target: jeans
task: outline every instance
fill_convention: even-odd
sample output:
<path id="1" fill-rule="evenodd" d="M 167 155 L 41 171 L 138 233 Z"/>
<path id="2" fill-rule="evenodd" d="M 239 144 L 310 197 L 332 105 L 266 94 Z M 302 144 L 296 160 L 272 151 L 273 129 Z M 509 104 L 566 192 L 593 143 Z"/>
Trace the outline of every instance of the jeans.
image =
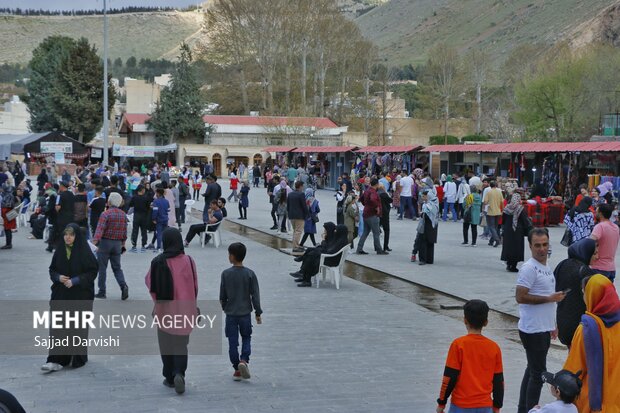
<path id="1" fill-rule="evenodd" d="M 177 218 L 177 223 L 180 227 L 180 224 L 184 224 L 186 219 L 186 207 L 185 203 L 186 199 L 184 198 L 180 198 L 180 207 L 179 218 Z"/>
<path id="2" fill-rule="evenodd" d="M 185 377 L 185 372 L 187 368 L 188 360 L 188 352 L 187 348 L 189 340 L 189 335 L 176 335 L 170 334 L 158 329 L 158 341 L 163 367 L 162 373 L 168 383 L 173 384 L 174 377 L 177 373 Z"/>
<path id="3" fill-rule="evenodd" d="M 234 196 L 234 202 L 238 202 L 238 196 L 237 189 L 233 189 L 230 195 L 228 196 L 227 200 L 230 201 Z"/>
<path id="4" fill-rule="evenodd" d="M 237 370 L 240 360 L 242 360 L 249 364 L 249 360 L 251 352 L 251 336 L 252 332 L 251 313 L 244 316 L 234 316 L 226 315 L 225 326 L 225 334 L 228 339 L 229 345 L 229 358 L 235 370 Z M 238 348 L 239 344 L 239 335 L 241 335 L 242 341 L 241 352 L 241 356 L 239 356 Z"/>
<path id="5" fill-rule="evenodd" d="M 416 217 L 416 212 L 413 206 L 413 197 L 401 196 L 400 201 L 399 218 L 403 218 L 403 214 L 406 208 L 408 212 L 409 212 L 412 219 Z"/>
<path id="6" fill-rule="evenodd" d="M 372 216 L 364 219 L 364 228 L 363 233 L 359 240 L 357 248 L 357 252 L 363 251 L 364 244 L 366 239 L 372 230 L 373 236 L 374 248 L 376 252 L 382 251 L 380 240 L 380 218 L 376 216 Z"/>
<path id="7" fill-rule="evenodd" d="M 526 352 L 527 364 L 521 384 L 518 408 L 517 413 L 526 413 L 536 405 L 539 401 L 543 384 L 541 374 L 546 371 L 546 359 L 550 344 L 550 332 L 536 333 L 530 334 L 519 331 L 519 335 Z"/>
<path id="8" fill-rule="evenodd" d="M 501 239 L 500 239 L 498 231 L 498 227 L 499 217 L 501 216 L 493 216 L 487 215 L 486 219 L 487 221 L 487 225 L 489 229 L 489 232 L 491 237 L 490 242 L 497 241 L 495 242 L 499 243 Z"/>
<path id="9" fill-rule="evenodd" d="M 452 219 L 455 223 L 456 222 L 458 218 L 457 213 L 455 207 L 455 203 L 453 202 L 444 201 L 443 218 L 442 216 L 443 221 L 447 221 L 448 208 L 449 209 L 450 209 L 452 215 Z"/>
<path id="10" fill-rule="evenodd" d="M 254 187 L 258 188 L 259 186 L 260 177 L 256 176 L 258 177 L 254 177 Z"/>
<path id="11" fill-rule="evenodd" d="M 597 272 L 607 277 L 608 278 L 613 282 L 614 282 L 616 273 L 616 271 L 608 271 L 597 269 L 595 269 Z"/>
<path id="12" fill-rule="evenodd" d="M 470 408 L 462 408 L 457 406 L 451 403 L 448 413 L 492 413 L 493 411 L 492 407 Z"/>
<path id="13" fill-rule="evenodd" d="M 148 237 L 147 233 L 149 222 L 149 217 L 147 213 L 139 214 L 141 213 L 134 213 L 132 230 L 131 239 L 132 244 L 134 247 L 137 245 L 137 241 L 139 230 L 141 234 L 142 247 L 146 246 L 148 241 Z"/>
<path id="14" fill-rule="evenodd" d="M 156 222 L 156 227 L 157 249 L 162 249 L 162 243 L 163 231 L 168 227 L 168 223 L 167 221 L 165 222 Z"/>
<path id="15" fill-rule="evenodd" d="M 121 289 L 126 285 L 123 272 L 121 268 L 121 257 L 122 241 L 118 240 L 113 240 L 102 238 L 98 244 L 97 257 L 99 268 L 98 284 L 99 292 L 106 294 L 106 274 L 108 261 L 110 261 L 114 275 Z"/>

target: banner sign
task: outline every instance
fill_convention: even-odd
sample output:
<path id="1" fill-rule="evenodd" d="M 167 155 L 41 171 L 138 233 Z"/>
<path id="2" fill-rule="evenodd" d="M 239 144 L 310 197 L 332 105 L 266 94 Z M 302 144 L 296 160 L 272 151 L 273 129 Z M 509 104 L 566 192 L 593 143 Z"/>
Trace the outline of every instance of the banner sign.
<path id="1" fill-rule="evenodd" d="M 72 142 L 40 142 L 40 153 L 72 153 L 73 151 Z"/>
<path id="2" fill-rule="evenodd" d="M 103 156 L 103 149 L 101 148 L 93 148 L 95 147 L 91 148 L 91 157 L 96 158 L 102 158 Z"/>
<path id="3" fill-rule="evenodd" d="M 62 153 L 55 152 L 57 153 L 54 153 L 54 160 L 56 164 L 65 164 L 65 158 L 64 153 L 60 152 Z"/>
<path id="4" fill-rule="evenodd" d="M 116 144 L 113 147 L 113 156 L 126 157 L 154 157 L 155 148 L 151 146 L 124 146 Z"/>

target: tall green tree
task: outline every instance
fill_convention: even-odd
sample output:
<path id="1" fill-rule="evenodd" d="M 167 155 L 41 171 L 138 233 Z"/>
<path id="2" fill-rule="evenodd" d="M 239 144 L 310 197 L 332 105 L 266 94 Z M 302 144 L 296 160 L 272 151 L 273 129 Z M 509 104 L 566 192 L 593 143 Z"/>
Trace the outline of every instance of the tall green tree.
<path id="1" fill-rule="evenodd" d="M 27 104 L 30 115 L 29 128 L 32 132 L 50 131 L 54 129 L 61 129 L 60 121 L 56 118 L 54 108 L 51 97 L 51 90 L 56 81 L 61 63 L 69 54 L 71 50 L 75 45 L 75 40 L 64 36 L 52 36 L 47 38 L 36 47 L 33 52 L 33 56 L 29 64 L 31 72 L 30 80 L 27 84 L 28 94 Z"/>
<path id="2" fill-rule="evenodd" d="M 66 57 L 62 60 L 54 83 L 51 90 L 51 100 L 55 119 L 59 122 L 62 130 L 70 136 L 82 142 L 89 142 L 101 128 L 103 121 L 103 65 L 94 47 L 89 44 L 87 38 L 80 38 Z M 112 109 L 115 102 L 115 91 L 108 78 L 109 97 L 108 110 Z"/>
<path id="3" fill-rule="evenodd" d="M 187 44 L 183 43 L 180 48 L 181 52 L 177 66 L 171 77 L 170 85 L 161 91 L 160 100 L 149 122 L 149 127 L 156 132 L 158 143 L 164 144 L 187 141 L 203 142 L 205 129 L 202 115 L 204 103 L 198 83 L 195 77 L 194 69 L 192 65 L 192 54 Z"/>

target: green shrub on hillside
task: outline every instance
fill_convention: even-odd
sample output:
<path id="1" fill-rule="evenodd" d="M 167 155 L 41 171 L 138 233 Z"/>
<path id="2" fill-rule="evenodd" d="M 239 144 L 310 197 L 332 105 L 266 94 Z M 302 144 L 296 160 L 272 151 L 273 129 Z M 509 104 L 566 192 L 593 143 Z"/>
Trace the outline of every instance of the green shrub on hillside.
<path id="1" fill-rule="evenodd" d="M 460 143 L 459 139 L 455 136 L 451 135 L 443 136 L 445 135 L 438 135 L 434 136 L 430 136 L 429 139 L 429 145 L 442 145 L 446 143 L 446 138 L 447 140 L 447 144 L 458 144 Z"/>
<path id="2" fill-rule="evenodd" d="M 461 142 L 487 142 L 492 140 L 492 137 L 489 135 L 481 135 L 473 134 L 471 135 L 467 135 L 461 138 Z"/>

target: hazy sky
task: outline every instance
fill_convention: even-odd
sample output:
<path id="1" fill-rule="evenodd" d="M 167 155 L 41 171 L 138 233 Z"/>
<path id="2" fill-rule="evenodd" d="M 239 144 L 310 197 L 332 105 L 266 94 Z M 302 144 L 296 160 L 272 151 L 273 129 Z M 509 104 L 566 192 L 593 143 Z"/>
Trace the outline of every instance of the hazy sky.
<path id="1" fill-rule="evenodd" d="M 103 0 L 21 0 L 17 2 L 14 0 L 0 0 L 0 7 L 5 8 L 12 8 L 19 7 L 23 9 L 65 10 L 80 9 L 103 9 Z M 195 5 L 203 1 L 175 0 L 108 0 L 107 3 L 108 8 L 120 8 L 128 6 L 175 7 L 186 7 L 190 5 Z"/>

